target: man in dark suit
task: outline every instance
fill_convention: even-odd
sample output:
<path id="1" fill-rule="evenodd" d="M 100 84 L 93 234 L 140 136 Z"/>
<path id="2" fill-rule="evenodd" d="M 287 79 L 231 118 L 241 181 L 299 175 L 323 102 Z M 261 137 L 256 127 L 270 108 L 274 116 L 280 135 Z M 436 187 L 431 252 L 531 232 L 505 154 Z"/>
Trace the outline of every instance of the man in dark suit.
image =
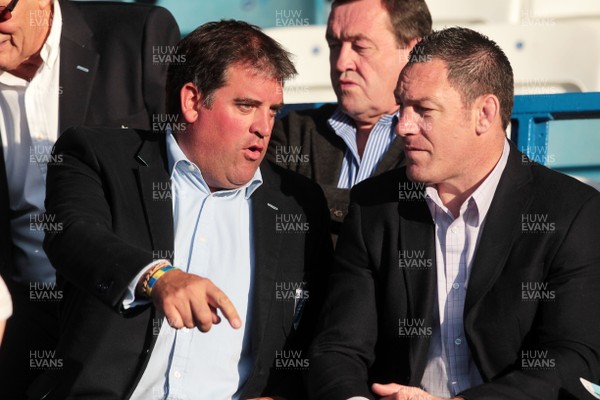
<path id="1" fill-rule="evenodd" d="M 426 56 L 424 62 L 410 62 L 402 71 L 395 94 L 401 113 L 397 131 L 403 142 L 408 166 L 365 181 L 353 189 L 349 215 L 339 240 L 335 266 L 318 333 L 311 351 L 310 394 L 313 399 L 480 399 L 484 400 L 589 399 L 578 379 L 600 380 L 600 249 L 593 239 L 600 237 L 600 194 L 593 188 L 531 161 L 504 137 L 513 104 L 513 76 L 509 61 L 495 43 L 478 33 L 464 28 L 451 28 L 426 36 L 413 51 Z"/>
<path id="2" fill-rule="evenodd" d="M 0 48 L 0 138 L 3 150 L 0 154 L 0 272 L 7 282 L 14 299 L 14 315 L 8 322 L 5 344 L 0 352 L 0 385 L 6 398 L 22 398 L 28 384 L 44 367 L 31 367 L 31 351 L 51 351 L 55 348 L 57 331 L 56 308 L 62 294 L 56 291 L 54 272 L 42 249 L 44 200 L 46 171 L 52 146 L 61 132 L 70 126 L 93 125 L 150 129 L 153 119 L 164 113 L 164 83 L 168 63 L 166 59 L 179 39 L 179 30 L 171 14 L 163 8 L 121 3 L 86 3 L 46 0 L 40 1 L 17 0 L 2 2 L 0 25 L 2 44 Z"/>
<path id="3" fill-rule="evenodd" d="M 71 129 L 58 140 L 53 154 L 59 159 L 48 172 L 47 211 L 64 228 L 59 232 L 47 231 L 44 247 L 57 271 L 64 296 L 61 324 L 62 328 L 57 354 L 63 366 L 42 376 L 30 389 L 31 398 L 70 399 L 228 398 L 244 399 L 261 396 L 306 399 L 300 376 L 308 366 L 305 351 L 321 299 L 331 252 L 326 201 L 318 185 L 301 176 L 263 161 L 277 110 L 282 106 L 282 83 L 296 72 L 285 51 L 256 27 L 234 20 L 204 24 L 179 43 L 179 51 L 186 61 L 169 66 L 167 93 L 169 114 L 179 117 L 164 133 L 133 130 Z"/>
<path id="4" fill-rule="evenodd" d="M 307 176 L 321 185 L 327 198 L 332 222 L 332 230 L 336 237 L 342 222 L 347 214 L 350 188 L 362 180 L 400 166 L 403 160 L 401 144 L 394 134 L 398 108 L 392 95 L 400 71 L 407 62 L 409 51 L 419 38 L 431 31 L 431 16 L 424 0 L 334 0 L 331 6 L 326 35 L 330 50 L 330 69 L 331 81 L 338 101 L 336 105 L 328 104 L 316 109 L 292 111 L 281 120 L 276 122 L 267 158 L 279 165 Z"/>

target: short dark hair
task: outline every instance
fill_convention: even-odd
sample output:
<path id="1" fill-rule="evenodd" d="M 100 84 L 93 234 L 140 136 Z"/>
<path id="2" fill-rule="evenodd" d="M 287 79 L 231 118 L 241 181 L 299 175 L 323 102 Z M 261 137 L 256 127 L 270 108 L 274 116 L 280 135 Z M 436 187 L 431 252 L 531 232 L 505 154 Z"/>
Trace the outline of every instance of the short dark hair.
<path id="1" fill-rule="evenodd" d="M 197 28 L 180 41 L 176 47 L 180 62 L 172 63 L 168 69 L 166 86 L 167 112 L 181 114 L 180 95 L 181 88 L 188 82 L 193 82 L 201 93 L 207 108 L 211 106 L 213 100 L 212 96 L 216 90 L 226 85 L 228 68 L 236 64 L 250 67 L 275 78 L 283 82 L 298 73 L 290 59 L 290 53 L 283 49 L 281 45 L 261 31 L 259 27 L 242 21 L 230 20 L 223 20 L 216 22 L 209 22 Z"/>
<path id="2" fill-rule="evenodd" d="M 514 99 L 514 83 L 512 67 L 507 57 L 500 47 L 486 36 L 470 29 L 459 27 L 453 27 L 438 31 L 424 37 L 412 50 L 407 67 L 415 63 L 424 62 L 437 58 L 445 62 L 447 67 L 447 78 L 451 85 L 460 93 L 464 104 L 469 105 L 480 96 L 486 94 L 494 94 L 499 98 L 502 122 L 504 129 L 509 125 Z"/>
<path id="3" fill-rule="evenodd" d="M 432 19 L 428 8 L 424 0 L 380 0 L 383 7 L 387 10 L 395 37 L 399 45 L 406 46 L 415 38 L 419 38 L 430 33 L 432 29 Z M 345 4 L 358 0 L 334 0 L 331 7 L 333 8 L 339 5 Z"/>

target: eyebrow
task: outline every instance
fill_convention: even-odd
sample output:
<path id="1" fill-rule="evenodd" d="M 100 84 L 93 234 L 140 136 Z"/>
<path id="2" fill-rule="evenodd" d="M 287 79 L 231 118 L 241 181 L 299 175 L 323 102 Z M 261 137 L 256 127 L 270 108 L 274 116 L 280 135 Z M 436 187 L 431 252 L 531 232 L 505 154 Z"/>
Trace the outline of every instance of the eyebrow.
<path id="1" fill-rule="evenodd" d="M 254 106 L 258 106 L 262 104 L 262 101 L 257 100 L 255 99 L 244 97 L 240 97 L 238 98 L 234 98 L 234 102 L 239 103 L 244 103 L 249 104 Z"/>
<path id="2" fill-rule="evenodd" d="M 234 98 L 234 102 L 237 103 L 242 103 L 249 104 L 253 106 L 257 107 L 263 104 L 263 102 L 255 99 L 243 97 L 239 97 L 241 98 Z M 278 110 L 282 108 L 284 105 L 284 103 L 277 103 L 279 104 L 274 104 L 270 106 L 270 109 L 274 110 Z"/>
<path id="3" fill-rule="evenodd" d="M 411 104 L 419 104 L 423 103 L 428 102 L 432 103 L 436 105 L 442 105 L 440 101 L 439 101 L 434 97 L 426 96 L 424 97 L 412 99 L 408 99 L 408 103 Z M 394 97 L 397 104 L 399 104 L 399 99 L 400 101 L 401 97 L 398 93 L 394 92 Z"/>
<path id="4" fill-rule="evenodd" d="M 373 42 L 370 38 L 365 35 L 361 33 L 359 33 L 352 35 L 348 35 L 344 34 L 340 37 L 337 37 L 332 34 L 328 31 L 325 36 L 327 41 L 332 40 L 353 41 L 361 40 L 365 40 L 369 42 Z"/>

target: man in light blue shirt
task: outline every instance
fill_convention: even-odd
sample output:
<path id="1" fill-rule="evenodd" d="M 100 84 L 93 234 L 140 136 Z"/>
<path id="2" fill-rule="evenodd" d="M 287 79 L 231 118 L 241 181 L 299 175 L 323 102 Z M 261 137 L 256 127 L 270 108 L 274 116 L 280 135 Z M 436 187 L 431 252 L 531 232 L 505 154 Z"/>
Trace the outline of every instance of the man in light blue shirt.
<path id="1" fill-rule="evenodd" d="M 178 62 L 170 65 L 167 83 L 167 108 L 170 113 L 159 122 L 166 132 L 72 129 L 58 140 L 55 152 L 64 161 L 49 170 L 47 211 L 66 227 L 60 235 L 48 233 L 45 245 L 50 258 L 65 286 L 65 329 L 58 349 L 65 367 L 45 376 L 36 388 L 36 395 L 52 394 L 49 398 L 73 398 L 190 399 L 305 398 L 301 377 L 308 366 L 305 352 L 320 304 L 331 253 L 326 202 L 318 186 L 301 176 L 263 162 L 275 115 L 283 103 L 282 84 L 296 72 L 285 51 L 257 28 L 237 20 L 203 24 L 178 44 Z"/>

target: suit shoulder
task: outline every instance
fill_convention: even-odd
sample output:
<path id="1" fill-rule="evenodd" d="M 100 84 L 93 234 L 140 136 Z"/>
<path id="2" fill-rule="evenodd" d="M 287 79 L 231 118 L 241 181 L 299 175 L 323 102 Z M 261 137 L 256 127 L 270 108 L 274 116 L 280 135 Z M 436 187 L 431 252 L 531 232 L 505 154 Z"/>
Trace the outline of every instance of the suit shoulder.
<path id="1" fill-rule="evenodd" d="M 264 181 L 272 185 L 280 187 L 285 194 L 292 194 L 292 193 L 310 197 L 316 194 L 322 194 L 322 190 L 318 184 L 306 177 L 296 172 L 283 168 L 272 162 L 265 159 L 261 165 L 261 171 Z"/>
<path id="2" fill-rule="evenodd" d="M 102 40 L 112 37 L 124 38 L 123 34 L 132 35 L 132 33 L 147 29 L 146 25 L 150 24 L 152 29 L 166 33 L 176 30 L 179 34 L 179 29 L 175 19 L 169 10 L 159 6 L 135 3 L 109 2 L 96 1 L 92 2 L 60 2 L 66 22 L 70 23 L 69 19 L 77 15 L 84 20 L 95 36 Z M 105 23 L 110 20 L 110 24 Z"/>
<path id="3" fill-rule="evenodd" d="M 64 1 L 60 2 L 61 8 L 68 7 L 73 7 L 79 10 L 84 17 L 88 17 L 95 20 L 104 15 L 111 16 L 111 23 L 115 18 L 124 20 L 133 13 L 139 17 L 154 14 L 160 15 L 166 18 L 173 18 L 172 14 L 164 7 L 138 3 L 127 3 L 115 1 L 99 1 L 83 2 L 79 1 L 75 2 L 69 1 L 67 6 Z"/>
<path id="4" fill-rule="evenodd" d="M 399 183 L 408 181 L 404 167 L 401 168 L 394 169 L 373 177 L 367 179 L 361 182 L 352 188 L 350 195 L 351 201 L 362 205 L 372 205 L 391 202 L 398 203 L 398 193 Z"/>
<path id="5" fill-rule="evenodd" d="M 336 104 L 326 104 L 318 108 L 310 108 L 298 110 L 292 110 L 282 118 L 279 121 L 278 125 L 282 125 L 287 128 L 295 127 L 300 128 L 319 127 L 327 124 L 327 121 L 334 112 L 337 106 Z"/>
<path id="6" fill-rule="evenodd" d="M 551 169 L 540 164 L 534 163 L 531 167 L 534 181 L 534 185 L 536 192 L 540 193 L 541 197 L 548 198 L 553 204 L 571 204 L 584 203 L 593 197 L 600 196 L 600 193 L 594 188 L 568 175 Z"/>
<path id="7" fill-rule="evenodd" d="M 271 161 L 265 159 L 261 165 L 261 173 L 271 181 L 280 184 L 284 184 L 288 182 L 300 191 L 308 189 L 320 189 L 319 185 L 310 179 L 298 173 L 282 167 Z"/>
<path id="8" fill-rule="evenodd" d="M 56 143 L 57 150 L 74 146 L 89 146 L 95 149 L 107 148 L 116 151 L 123 148 L 139 147 L 143 141 L 156 141 L 160 138 L 156 133 L 148 131 L 129 129 L 99 128 L 80 127 L 73 127 L 66 130 L 59 138 Z"/>

